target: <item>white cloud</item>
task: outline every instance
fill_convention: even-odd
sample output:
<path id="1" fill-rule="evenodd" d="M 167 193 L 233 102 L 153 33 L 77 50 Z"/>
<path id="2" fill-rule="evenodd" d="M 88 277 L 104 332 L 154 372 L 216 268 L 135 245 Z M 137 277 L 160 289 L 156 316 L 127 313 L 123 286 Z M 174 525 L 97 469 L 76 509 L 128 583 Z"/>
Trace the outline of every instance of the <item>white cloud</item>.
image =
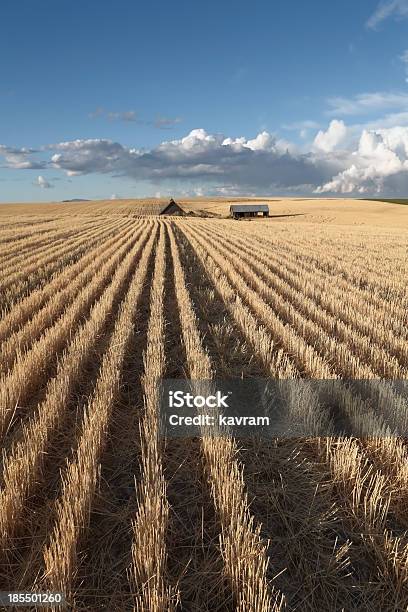
<path id="1" fill-rule="evenodd" d="M 221 134 L 210 134 L 201 128 L 193 130 L 181 139 L 165 141 L 151 150 L 130 149 L 112 141 L 96 139 L 65 142 L 54 145 L 55 152 L 52 156 L 52 165 L 70 174 L 106 173 L 115 176 L 125 176 L 150 182 L 158 189 L 163 184 L 167 188 L 170 183 L 193 194 L 252 193 L 264 194 L 278 191 L 284 193 L 330 193 L 363 194 L 408 190 L 408 127 L 400 126 L 378 129 L 364 127 L 348 126 L 341 120 L 332 120 L 326 130 L 320 130 L 310 149 L 303 153 L 296 151 L 295 147 L 265 131 L 250 139 L 243 137 L 227 137 Z"/>
<path id="2" fill-rule="evenodd" d="M 48 189 L 53 187 L 43 176 L 39 175 L 36 180 L 35 185 L 43 189 Z"/>
<path id="3" fill-rule="evenodd" d="M 378 25 L 388 18 L 393 17 L 398 19 L 404 18 L 408 16 L 408 0 L 382 0 L 378 5 L 374 13 L 369 18 L 366 23 L 367 28 L 377 29 Z"/>
<path id="4" fill-rule="evenodd" d="M 319 131 L 312 143 L 305 141 L 301 149 L 265 130 L 249 138 L 237 135 L 212 134 L 201 128 L 194 129 L 182 138 L 164 141 L 150 149 L 129 148 L 120 143 L 104 139 L 79 139 L 46 146 L 41 151 L 49 151 L 50 160 L 37 162 L 35 157 L 40 151 L 24 148 L 18 149 L 0 145 L 0 154 L 5 157 L 8 166 L 18 169 L 49 168 L 62 171 L 71 177 L 93 174 L 130 178 L 148 184 L 150 193 L 180 193 L 217 195 L 285 193 L 354 194 L 405 194 L 408 190 L 408 111 L 391 114 L 371 124 L 348 125 L 341 119 L 332 119 L 327 127 Z M 42 175 L 38 175 L 35 186 L 45 189 L 54 186 Z"/>
<path id="5" fill-rule="evenodd" d="M 254 151 L 273 151 L 276 146 L 276 139 L 272 135 L 265 131 L 263 131 L 257 135 L 254 139 L 248 141 L 242 145 Z"/>
<path id="6" fill-rule="evenodd" d="M 398 127 L 404 127 L 408 125 L 408 111 L 402 111 L 404 112 L 389 113 L 378 119 L 360 124 L 355 124 L 353 127 L 354 130 L 358 130 L 360 134 L 363 129 L 375 130 L 387 128 Z"/>
<path id="7" fill-rule="evenodd" d="M 115 175 L 125 175 L 141 180 L 147 180 L 156 183 L 166 180 L 178 180 L 182 181 L 205 180 L 207 184 L 240 184 L 248 188 L 289 188 L 293 185 L 314 185 L 329 177 L 338 166 L 328 168 L 326 162 L 317 165 L 309 155 L 298 153 L 293 145 L 264 131 L 251 139 L 226 137 L 221 134 L 210 134 L 200 127 L 192 131 L 181 139 L 161 142 L 156 148 L 149 150 L 130 149 L 112 141 L 99 139 L 79 140 L 59 143 L 52 147 L 55 151 L 51 158 L 52 167 L 66 171 L 69 175 L 95 173 L 107 173 Z"/>
<path id="8" fill-rule="evenodd" d="M 329 181 L 316 189 L 316 193 L 334 192 L 339 193 L 380 193 L 386 190 L 394 191 L 403 184 L 408 188 L 408 127 L 395 127 L 394 128 L 372 131 L 364 130 L 361 135 L 357 150 L 353 152 L 351 157 L 352 161 L 348 168 L 340 172 Z"/>
<path id="9" fill-rule="evenodd" d="M 125 171 L 126 161 L 130 156 L 130 151 L 119 144 L 108 140 L 98 139 L 76 139 L 78 140 L 58 143 L 49 147 L 59 152 L 53 154 L 51 158 L 51 163 L 53 167 L 66 170 L 68 176 L 74 176 L 91 172 L 113 172 L 121 169 Z"/>
<path id="10" fill-rule="evenodd" d="M 232 150 L 237 152 L 243 150 L 244 147 L 246 143 L 246 141 L 245 137 L 239 137 L 234 139 L 230 137 L 223 139 L 222 144 L 223 146 L 227 146 L 231 147 Z"/>
<path id="11" fill-rule="evenodd" d="M 315 137 L 313 145 L 317 149 L 326 152 L 326 153 L 334 151 L 340 145 L 344 143 L 347 135 L 347 128 L 343 121 L 334 119 L 330 123 L 327 131 L 320 130 Z"/>
<path id="12" fill-rule="evenodd" d="M 362 93 L 350 98 L 340 97 L 333 97 L 328 99 L 329 108 L 327 112 L 328 115 L 356 115 L 389 109 L 398 109 L 405 110 L 408 105 L 408 93 L 402 92 L 375 92 L 371 93 Z"/>
<path id="13" fill-rule="evenodd" d="M 114 200 L 118 199 L 118 198 L 117 194 L 113 194 L 110 196 L 110 200 Z"/>
<path id="14" fill-rule="evenodd" d="M 12 169 L 28 169 L 26 170 L 35 169 L 41 169 L 45 167 L 45 162 L 39 160 L 35 160 L 31 157 L 35 154 L 39 152 L 35 149 L 10 147 L 5 145 L 0 145 L 0 156 L 3 156 L 5 160 L 5 167 Z"/>
<path id="15" fill-rule="evenodd" d="M 221 143 L 223 139 L 221 135 L 214 135 L 208 134 L 203 128 L 194 129 L 186 136 L 179 140 L 165 141 L 157 148 L 170 156 L 184 152 L 196 154 L 200 154 L 212 149 Z"/>

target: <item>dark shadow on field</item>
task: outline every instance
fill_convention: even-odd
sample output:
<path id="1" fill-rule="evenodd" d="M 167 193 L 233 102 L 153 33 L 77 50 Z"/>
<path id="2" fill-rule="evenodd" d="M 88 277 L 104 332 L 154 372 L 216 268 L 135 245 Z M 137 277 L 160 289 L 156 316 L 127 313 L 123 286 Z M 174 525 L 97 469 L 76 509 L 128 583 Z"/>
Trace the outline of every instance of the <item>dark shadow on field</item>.
<path id="1" fill-rule="evenodd" d="M 288 610 L 310 612 L 317 610 L 368 612 L 377 609 L 392 611 L 397 609 L 391 590 L 382 595 L 383 584 L 367 549 L 367 539 L 371 535 L 359 531 L 344 502 L 344 495 L 327 467 L 326 444 L 330 445 L 330 452 L 334 454 L 340 439 L 303 437 L 265 439 L 237 437 L 238 452 L 237 459 L 243 470 L 250 511 L 260 529 L 261 537 L 266 544 L 269 559 L 268 578 L 286 597 Z M 197 315 L 197 322 L 204 346 L 210 356 L 218 378 L 241 376 L 245 378 L 268 375 L 227 311 L 221 297 L 212 284 L 204 267 L 180 228 L 176 228 L 186 279 Z M 324 403 L 338 430 L 347 430 L 350 424 L 327 389 Z"/>
<path id="2" fill-rule="evenodd" d="M 56 504 L 62 493 L 62 485 L 61 474 L 65 473 L 67 462 L 73 460 L 79 438 L 82 417 L 95 386 L 103 358 L 109 344 L 119 309 L 126 293 L 129 282 L 137 267 L 140 258 L 137 254 L 125 281 L 115 297 L 110 312 L 105 321 L 105 325 L 93 347 L 82 363 L 78 379 L 71 389 L 65 412 L 48 445 L 41 470 L 38 476 L 38 482 L 30 495 L 15 534 L 0 564 L 0 590 L 11 591 L 18 589 L 29 591 L 35 584 L 37 592 L 43 590 L 44 565 L 43 551 L 57 519 Z M 45 395 L 46 387 L 43 387 L 33 402 L 32 410 L 37 409 Z M 12 443 L 22 438 L 21 423 L 13 430 Z M 97 609 L 98 592 L 95 597 L 91 596 L 89 609 Z M 92 305 L 83 313 L 84 318 L 91 311 Z M 93 580 L 94 569 L 91 565 L 90 580 Z M 101 285 L 101 294 L 109 285 Z M 51 371 L 56 372 L 56 363 L 54 363 Z M 100 296 L 98 294 L 93 303 L 94 306 Z"/>
<path id="3" fill-rule="evenodd" d="M 269 218 L 282 218 L 291 217 L 306 216 L 306 213 L 295 213 L 291 214 L 275 215 L 269 215 Z"/>
<path id="4" fill-rule="evenodd" d="M 272 214 L 269 214 L 269 216 L 265 218 L 258 216 L 260 217 L 243 217 L 236 220 L 249 221 L 257 220 L 260 221 L 267 221 L 268 219 L 287 218 L 293 217 L 306 216 L 306 213 L 295 213 L 291 214 L 280 214 L 276 215 Z M 226 218 L 231 219 L 231 217 L 223 217 Z"/>
<path id="5" fill-rule="evenodd" d="M 81 561 L 79 565 L 76 580 L 77 597 L 75 602 L 77 610 L 107 610 L 129 612 L 133 609 L 133 598 L 129 584 L 127 571 L 132 562 L 132 543 L 133 531 L 132 522 L 135 518 L 138 506 L 136 497 L 135 482 L 140 482 L 140 420 L 143 410 L 143 395 L 139 373 L 143 371 L 143 356 L 147 342 L 147 334 L 150 311 L 150 290 L 154 267 L 154 259 L 151 255 L 147 275 L 135 315 L 133 331 L 127 345 L 123 364 L 119 391 L 115 399 L 107 433 L 106 445 L 101 460 L 101 476 L 100 485 L 93 501 L 89 523 L 89 530 L 83 538 L 81 546 Z"/>
<path id="6" fill-rule="evenodd" d="M 190 612 L 231 612 L 235 609 L 231 592 L 223 573 L 223 562 L 219 548 L 220 525 L 215 510 L 202 455 L 202 444 L 200 439 L 191 437 L 183 439 L 167 439 L 163 451 L 163 460 L 170 511 L 166 545 L 168 555 L 167 570 L 170 583 L 178 587 L 181 597 L 180 609 Z M 178 304 L 174 286 L 174 273 L 170 250 L 169 239 L 166 235 L 166 247 L 167 271 L 165 289 L 166 348 L 167 364 L 164 378 L 187 379 L 189 375 L 185 348 L 182 335 Z M 179 235 L 175 235 L 180 248 Z M 181 257 L 183 262 L 182 248 Z"/>
<path id="7" fill-rule="evenodd" d="M 271 581 L 286 595 L 288 608 L 292 611 L 302 608 L 305 612 L 320 610 L 342 610 L 367 611 L 377 609 L 395 609 L 382 607 L 374 608 L 379 588 L 364 545 L 364 534 L 355 533 L 347 513 L 342 511 L 343 503 L 333 480 L 329 479 L 323 461 L 325 438 L 276 439 L 268 441 L 247 438 L 238 440 L 252 514 L 262 520 L 261 534 L 269 544 L 268 552 L 271 562 L 269 569 Z"/>

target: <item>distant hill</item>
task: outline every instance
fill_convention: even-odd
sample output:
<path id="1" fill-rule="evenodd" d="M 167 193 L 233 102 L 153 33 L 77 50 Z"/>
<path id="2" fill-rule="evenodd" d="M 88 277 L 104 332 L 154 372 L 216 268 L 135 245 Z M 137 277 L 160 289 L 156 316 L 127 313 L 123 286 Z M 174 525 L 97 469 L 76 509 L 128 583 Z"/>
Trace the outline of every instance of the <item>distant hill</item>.
<path id="1" fill-rule="evenodd" d="M 74 198 L 72 199 L 62 200 L 62 202 L 79 202 L 90 201 L 89 199 L 79 198 Z"/>
<path id="2" fill-rule="evenodd" d="M 404 205 L 408 205 L 408 199 L 404 198 L 400 199 L 389 199 L 371 198 L 365 198 L 365 200 L 369 201 L 373 201 L 382 202 L 399 204 Z"/>

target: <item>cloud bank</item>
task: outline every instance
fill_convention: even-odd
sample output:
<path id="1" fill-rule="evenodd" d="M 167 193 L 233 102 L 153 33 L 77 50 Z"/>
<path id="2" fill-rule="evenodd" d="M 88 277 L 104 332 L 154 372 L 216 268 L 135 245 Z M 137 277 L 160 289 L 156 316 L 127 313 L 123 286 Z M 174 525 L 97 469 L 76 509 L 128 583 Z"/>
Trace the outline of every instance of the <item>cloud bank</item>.
<path id="1" fill-rule="evenodd" d="M 193 193 L 228 195 L 239 193 L 258 194 L 278 193 L 295 194 L 402 195 L 408 191 L 408 126 L 396 126 L 391 122 L 388 128 L 348 125 L 341 119 L 332 119 L 325 130 L 320 129 L 309 143 L 299 147 L 266 131 L 261 132 L 252 138 L 227 136 L 223 134 L 211 134 L 201 128 L 195 129 L 180 139 L 167 140 L 150 149 L 131 148 L 107 139 L 79 139 L 45 146 L 41 151 L 23 148 L 19 149 L 0 145 L 0 156 L 4 157 L 5 167 L 16 170 L 48 169 L 71 176 L 96 174 L 130 178 L 148 183 L 156 189 L 167 188 L 169 184 L 185 187 Z M 41 174 L 36 181 L 36 185 L 45 189 L 52 186 Z"/>
<path id="2" fill-rule="evenodd" d="M 203 129 L 195 129 L 181 139 L 161 142 L 156 148 L 149 150 L 127 148 L 116 142 L 102 139 L 89 139 L 59 143 L 53 146 L 56 152 L 51 156 L 51 163 L 54 168 L 63 170 L 69 175 L 96 173 L 107 173 L 115 175 L 124 175 L 140 180 L 148 180 L 157 184 L 165 180 L 204 181 L 214 186 L 236 185 L 249 190 L 289 189 L 304 186 L 310 188 L 331 176 L 331 172 L 324 161 L 318 164 L 311 155 L 297 152 L 295 147 L 289 143 L 279 139 L 265 131 L 260 133 L 253 139 L 225 137 L 221 134 L 209 134 Z"/>

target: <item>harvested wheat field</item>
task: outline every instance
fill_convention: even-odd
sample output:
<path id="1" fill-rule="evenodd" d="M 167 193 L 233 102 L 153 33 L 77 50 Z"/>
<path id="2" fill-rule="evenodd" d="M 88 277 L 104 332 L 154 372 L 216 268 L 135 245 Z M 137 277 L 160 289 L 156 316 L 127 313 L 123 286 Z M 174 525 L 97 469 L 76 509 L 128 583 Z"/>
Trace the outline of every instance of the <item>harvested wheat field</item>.
<path id="1" fill-rule="evenodd" d="M 0 432 L 2 439 L 0 506 L 0 591 L 63 591 L 71 609 L 81 611 L 293 611 L 408 610 L 408 497 L 407 400 L 392 384 L 375 398 L 350 394 L 346 379 L 408 379 L 408 207 L 359 201 L 351 213 L 329 213 L 330 204 L 310 204 L 305 218 L 283 214 L 304 214 L 305 202 L 284 201 L 276 219 L 237 222 L 222 218 L 156 217 L 153 203 L 118 202 L 3 206 L 0 213 Z M 314 435 L 266 439 L 205 436 L 185 439 L 163 439 L 158 426 L 158 379 L 244 379 L 254 378 L 335 380 L 339 383 L 327 406 L 310 394 L 303 395 L 297 405 L 298 416 Z M 356 436 L 336 437 L 335 420 L 340 413 L 353 426 Z M 380 410 L 374 416 L 366 411 L 375 399 Z"/>

